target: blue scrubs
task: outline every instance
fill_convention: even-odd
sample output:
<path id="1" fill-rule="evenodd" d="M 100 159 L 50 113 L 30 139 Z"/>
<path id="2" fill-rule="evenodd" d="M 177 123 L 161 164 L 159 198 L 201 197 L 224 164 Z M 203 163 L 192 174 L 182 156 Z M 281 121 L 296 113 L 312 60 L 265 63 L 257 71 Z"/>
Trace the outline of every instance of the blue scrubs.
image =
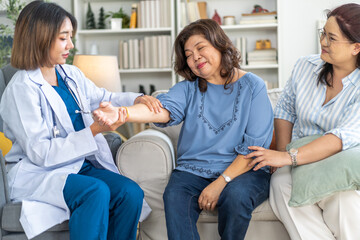
<path id="1" fill-rule="evenodd" d="M 136 239 L 137 225 L 140 216 L 144 195 L 142 189 L 133 181 L 123 176 L 107 170 L 95 168 L 89 161 L 85 160 L 80 171 L 76 174 L 72 174 L 68 175 L 63 191 L 65 201 L 70 210 L 71 214 L 69 222 L 70 235 L 70 239 L 79 240 L 98 239 L 103 240 L 107 239 L 122 240 Z M 78 131 L 85 127 L 81 114 L 74 111 L 80 109 L 58 72 L 57 71 L 58 86 L 53 86 L 63 100 L 73 124 L 75 130 Z"/>

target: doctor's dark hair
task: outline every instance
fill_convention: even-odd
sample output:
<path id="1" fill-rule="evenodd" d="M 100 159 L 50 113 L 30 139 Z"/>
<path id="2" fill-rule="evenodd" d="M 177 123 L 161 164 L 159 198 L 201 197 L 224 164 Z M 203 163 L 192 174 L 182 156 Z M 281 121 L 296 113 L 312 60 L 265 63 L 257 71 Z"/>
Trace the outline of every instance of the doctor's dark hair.
<path id="1" fill-rule="evenodd" d="M 327 19 L 331 17 L 335 17 L 337 23 L 341 31 L 348 40 L 353 43 L 360 43 L 360 4 L 350 3 L 349 4 L 345 4 L 338 7 L 333 10 L 328 12 Z M 331 87 L 333 84 L 333 68 L 332 64 L 326 62 L 323 66 L 319 74 L 318 79 L 318 83 L 326 84 L 326 85 Z M 360 69 L 360 53 L 358 53 L 356 63 L 356 67 Z"/>
<path id="2" fill-rule="evenodd" d="M 175 41 L 174 46 L 175 61 L 174 66 L 175 72 L 189 81 L 195 81 L 198 77 L 191 70 L 187 63 L 187 59 L 185 55 L 185 50 L 184 48 L 185 44 L 190 37 L 194 35 L 201 35 L 211 43 L 214 48 L 220 51 L 221 55 L 221 67 L 220 76 L 226 79 L 223 89 L 227 89 L 227 85 L 232 81 L 236 68 L 240 68 L 240 61 L 241 57 L 239 52 L 216 21 L 209 19 L 201 19 L 192 23 L 191 23 L 180 32 Z M 204 79 L 199 77 L 199 88 L 201 92 L 206 92 L 207 88 L 207 81 Z"/>
<path id="3" fill-rule="evenodd" d="M 19 69 L 32 70 L 42 67 L 48 67 L 52 66 L 50 59 L 50 52 L 52 45 L 55 41 L 60 31 L 61 26 L 66 18 L 69 18 L 72 24 L 73 30 L 73 35 L 75 34 L 77 26 L 77 21 L 73 16 L 57 4 L 51 3 L 46 3 L 42 1 L 33 1 L 28 4 L 21 12 L 16 23 L 12 50 L 11 61 L 12 66 Z"/>

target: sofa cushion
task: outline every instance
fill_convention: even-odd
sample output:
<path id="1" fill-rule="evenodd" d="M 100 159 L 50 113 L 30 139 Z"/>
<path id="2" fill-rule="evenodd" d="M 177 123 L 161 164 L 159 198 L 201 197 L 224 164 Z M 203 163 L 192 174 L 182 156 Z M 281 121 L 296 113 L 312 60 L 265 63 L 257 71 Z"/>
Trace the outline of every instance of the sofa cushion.
<path id="1" fill-rule="evenodd" d="M 9 203 L 4 206 L 3 211 L 1 223 L 3 225 L 1 226 L 5 231 L 14 232 L 24 232 L 20 222 L 19 221 L 21 210 L 21 203 L 19 202 L 17 203 Z M 58 231 L 68 231 L 69 229 L 68 225 L 68 221 L 66 221 L 62 223 L 54 226 L 48 230 L 46 231 L 53 231 L 51 232 Z"/>
<path id="2" fill-rule="evenodd" d="M 278 221 L 278 219 L 273 212 L 268 200 L 267 200 L 261 204 L 256 208 L 254 210 L 252 214 L 252 221 Z M 199 220 L 198 222 L 205 223 L 217 223 L 218 221 L 218 216 L 217 209 L 214 211 L 202 211 L 200 215 Z"/>
<path id="3" fill-rule="evenodd" d="M 289 207 L 298 207 L 313 204 L 337 192 L 353 190 L 360 190 L 360 163 L 359 159 L 360 153 L 360 146 L 358 145 L 354 147 L 335 154 L 320 161 L 302 165 L 292 168 L 292 186 L 291 197 L 289 203 Z M 288 143 L 287 149 L 298 148 L 307 144 L 322 136 L 323 135 L 313 135 L 294 140 L 289 145 Z"/>

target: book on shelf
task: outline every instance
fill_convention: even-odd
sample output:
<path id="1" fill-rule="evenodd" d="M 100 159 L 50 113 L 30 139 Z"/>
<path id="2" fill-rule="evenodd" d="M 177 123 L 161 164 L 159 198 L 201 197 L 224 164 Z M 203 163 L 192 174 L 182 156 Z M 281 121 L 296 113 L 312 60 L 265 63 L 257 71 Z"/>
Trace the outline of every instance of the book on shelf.
<path id="1" fill-rule="evenodd" d="M 249 52 L 248 51 L 247 60 L 248 61 L 258 61 L 267 60 L 265 61 L 270 60 L 275 60 L 277 59 L 276 56 L 249 56 Z"/>
<path id="2" fill-rule="evenodd" d="M 151 46 L 151 36 L 148 36 L 144 37 L 144 47 L 145 63 L 145 68 L 150 68 L 151 66 L 150 58 L 151 52 L 150 54 Z"/>
<path id="3" fill-rule="evenodd" d="M 151 39 L 151 50 L 150 63 L 151 68 L 157 68 L 159 63 L 158 54 L 159 53 L 158 48 L 158 36 L 152 36 Z"/>
<path id="4" fill-rule="evenodd" d="M 150 28 L 150 22 L 151 18 L 150 13 L 151 12 L 150 5 L 151 7 L 150 2 L 152 1 L 143 1 L 144 3 L 144 17 L 143 15 L 144 21 L 144 26 L 142 27 L 146 28 Z"/>
<path id="5" fill-rule="evenodd" d="M 277 12 L 275 11 L 271 12 L 263 13 L 255 13 L 245 14 L 247 13 L 241 14 L 241 18 L 239 22 L 239 24 L 252 24 L 271 23 L 277 23 Z"/>
<path id="6" fill-rule="evenodd" d="M 186 26 L 186 25 L 199 19 L 206 19 L 208 18 L 207 11 L 207 3 L 203 1 L 201 2 L 188 2 L 187 0 L 183 0 L 180 5 L 181 9 L 180 11 L 181 13 L 181 23 L 182 27 Z"/>
<path id="7" fill-rule="evenodd" d="M 145 59 L 144 44 L 144 39 L 140 39 L 139 42 L 139 67 L 142 68 L 140 69 L 145 68 Z"/>
<path id="8" fill-rule="evenodd" d="M 157 36 L 146 36 L 142 39 L 130 39 L 126 41 L 119 40 L 119 65 L 121 69 L 127 69 L 150 68 L 167 68 L 171 66 L 171 39 L 169 35 L 161 35 Z"/>
<path id="9" fill-rule="evenodd" d="M 163 68 L 165 59 L 163 59 L 162 54 L 164 51 L 165 46 L 164 43 L 162 36 L 160 36 L 157 38 L 157 42 L 158 46 L 157 45 L 158 53 L 158 65 L 156 65 L 160 68 Z"/>
<path id="10" fill-rule="evenodd" d="M 129 67 L 129 58 L 128 54 L 129 56 L 128 50 L 129 50 L 128 46 L 128 42 L 123 42 L 123 55 L 121 59 L 122 59 L 123 63 L 123 67 L 124 69 L 128 69 Z"/>
<path id="11" fill-rule="evenodd" d="M 153 22 L 155 22 L 154 27 L 157 28 L 161 27 L 160 24 L 160 20 L 162 13 L 160 11 L 160 0 L 155 0 L 154 3 L 155 1 L 154 13 L 153 17 L 155 21 Z"/>
<path id="12" fill-rule="evenodd" d="M 143 28 L 144 23 L 143 22 L 143 14 L 144 16 L 143 9 L 143 5 L 144 5 L 143 1 L 141 1 L 138 3 L 137 22 L 137 28 Z"/>
<path id="13" fill-rule="evenodd" d="M 274 60 L 248 60 L 248 64 L 247 64 L 248 66 L 259 65 L 270 65 L 277 64 L 277 60 L 276 59 Z"/>
<path id="14" fill-rule="evenodd" d="M 170 7 L 171 2 L 167 0 L 141 0 L 138 5 L 138 26 L 142 28 L 149 28 L 170 27 L 171 25 L 171 11 Z"/>
<path id="15" fill-rule="evenodd" d="M 197 5 L 199 10 L 200 18 L 202 19 L 206 19 L 208 18 L 207 11 L 207 3 L 205 2 L 197 2 Z"/>
<path id="16" fill-rule="evenodd" d="M 258 49 L 248 52 L 247 55 L 248 65 L 260 65 L 277 64 L 277 51 L 275 48 L 271 48 L 269 49 Z"/>
<path id="17" fill-rule="evenodd" d="M 123 42 L 121 39 L 119 42 L 119 56 L 118 54 L 119 58 L 119 68 L 122 69 L 124 68 L 123 63 L 123 58 L 122 60 L 123 52 Z"/>
<path id="18" fill-rule="evenodd" d="M 183 2 L 180 3 L 181 19 L 181 26 L 183 27 L 187 25 L 188 23 L 188 19 L 187 12 L 186 8 L 187 8 L 185 3 Z"/>
<path id="19" fill-rule="evenodd" d="M 248 58 L 254 58 L 271 57 L 275 57 L 276 59 L 277 54 L 277 50 L 274 48 L 271 48 L 267 49 L 257 49 L 250 52 L 248 52 Z"/>
<path id="20" fill-rule="evenodd" d="M 246 37 L 238 37 L 237 39 L 236 37 L 235 44 L 236 48 L 240 51 L 241 59 L 241 63 L 242 65 L 246 65 L 247 59 L 247 41 Z"/>
<path id="21" fill-rule="evenodd" d="M 133 60 L 133 65 L 135 69 L 138 69 L 140 64 L 139 55 L 140 55 L 139 48 L 139 40 L 137 39 L 133 39 L 133 55 L 134 53 Z"/>
<path id="22" fill-rule="evenodd" d="M 131 38 L 128 42 L 128 46 L 129 50 L 128 48 L 129 56 L 129 69 L 133 69 L 134 67 L 134 42 Z"/>

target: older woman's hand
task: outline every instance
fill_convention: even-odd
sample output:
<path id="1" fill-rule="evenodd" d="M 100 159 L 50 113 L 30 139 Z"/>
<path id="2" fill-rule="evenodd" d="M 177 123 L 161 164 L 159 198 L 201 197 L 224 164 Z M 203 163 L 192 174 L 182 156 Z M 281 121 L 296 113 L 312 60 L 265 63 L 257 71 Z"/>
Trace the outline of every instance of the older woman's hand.
<path id="1" fill-rule="evenodd" d="M 254 160 L 248 165 L 252 167 L 256 164 L 259 164 L 252 170 L 257 170 L 265 166 L 278 167 L 282 167 L 287 165 L 291 165 L 292 163 L 290 155 L 286 152 L 282 152 L 273 150 L 266 149 L 262 147 L 254 146 L 250 146 L 249 149 L 254 151 L 253 152 L 245 156 L 245 158 L 254 158 Z"/>
<path id="2" fill-rule="evenodd" d="M 198 200 L 199 208 L 205 210 L 214 210 L 216 206 L 219 199 L 220 195 L 224 188 L 226 186 L 225 181 L 219 181 L 219 178 L 211 183 L 205 188 L 203 190 L 200 195 Z"/>
<path id="3" fill-rule="evenodd" d="M 140 103 L 144 104 L 148 107 L 151 112 L 160 113 L 163 107 L 161 103 L 158 99 L 151 96 L 145 95 L 144 96 L 140 96 L 135 99 L 134 104 L 136 104 Z"/>

